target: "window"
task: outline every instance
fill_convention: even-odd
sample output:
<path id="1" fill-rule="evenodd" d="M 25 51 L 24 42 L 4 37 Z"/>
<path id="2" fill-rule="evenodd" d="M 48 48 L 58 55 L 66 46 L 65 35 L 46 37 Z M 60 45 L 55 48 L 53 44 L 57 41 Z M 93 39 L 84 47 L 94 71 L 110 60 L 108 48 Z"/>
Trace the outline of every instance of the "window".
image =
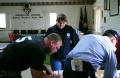
<path id="1" fill-rule="evenodd" d="M 0 13 L 0 28 L 6 28 L 6 14 L 4 13 Z"/>
<path id="2" fill-rule="evenodd" d="M 55 13 L 49 13 L 50 21 L 50 27 L 56 24 L 56 22 L 57 14 Z"/>
<path id="3" fill-rule="evenodd" d="M 96 33 L 100 33 L 101 29 L 100 31 L 101 21 L 101 11 L 100 7 L 96 7 L 95 10 L 95 31 Z"/>

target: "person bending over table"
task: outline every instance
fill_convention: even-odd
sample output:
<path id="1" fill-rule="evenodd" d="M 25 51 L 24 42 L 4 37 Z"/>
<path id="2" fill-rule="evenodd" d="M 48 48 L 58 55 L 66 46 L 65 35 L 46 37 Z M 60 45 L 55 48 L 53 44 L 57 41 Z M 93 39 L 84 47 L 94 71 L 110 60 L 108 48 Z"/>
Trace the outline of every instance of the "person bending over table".
<path id="1" fill-rule="evenodd" d="M 57 50 L 61 47 L 62 43 L 61 37 L 57 34 L 56 33 L 52 33 L 50 34 L 44 38 L 40 37 L 25 36 L 25 37 L 20 38 L 15 41 L 11 43 L 4 49 L 2 53 L 0 53 L 0 78 L 22 78 L 21 75 L 21 71 L 23 71 L 29 68 L 30 66 L 32 77 L 33 78 L 55 78 L 57 77 L 53 77 L 53 73 L 52 70 L 48 69 L 46 65 L 43 64 L 45 60 L 46 56 L 45 52 L 46 53 L 48 53 L 52 54 L 56 52 L 57 52 Z M 45 72 L 46 70 L 46 74 Z"/>
<path id="2" fill-rule="evenodd" d="M 93 34 L 85 35 L 81 38 L 77 44 L 70 52 L 67 56 L 67 58 L 65 64 L 65 68 L 63 72 L 63 78 L 88 78 L 89 75 L 90 77 L 91 78 L 96 78 L 95 76 L 95 72 L 102 66 L 104 66 L 104 78 L 116 78 L 116 70 L 117 62 L 115 54 L 116 48 L 115 46 L 117 41 L 115 35 L 112 34 L 108 32 L 106 32 L 102 35 L 104 36 L 98 35 Z M 76 58 L 78 61 L 79 62 L 75 62 Z"/>

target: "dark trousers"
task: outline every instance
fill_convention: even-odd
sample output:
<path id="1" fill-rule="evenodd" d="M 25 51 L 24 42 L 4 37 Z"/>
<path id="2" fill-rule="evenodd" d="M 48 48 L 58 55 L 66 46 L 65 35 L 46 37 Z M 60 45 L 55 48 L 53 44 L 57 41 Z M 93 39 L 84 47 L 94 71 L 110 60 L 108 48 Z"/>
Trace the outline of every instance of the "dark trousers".
<path id="1" fill-rule="evenodd" d="M 7 71 L 3 70 L 0 70 L 0 78 L 22 78 L 21 74 L 22 73 L 18 71 L 14 72 Z"/>
<path id="2" fill-rule="evenodd" d="M 90 78 L 95 78 L 95 71 L 93 67 L 92 67 L 90 63 L 83 61 L 82 60 L 83 64 L 83 71 L 73 71 L 71 66 L 71 62 L 72 58 L 67 58 L 65 63 L 65 67 L 63 73 L 63 78 L 88 78 L 90 75 Z"/>

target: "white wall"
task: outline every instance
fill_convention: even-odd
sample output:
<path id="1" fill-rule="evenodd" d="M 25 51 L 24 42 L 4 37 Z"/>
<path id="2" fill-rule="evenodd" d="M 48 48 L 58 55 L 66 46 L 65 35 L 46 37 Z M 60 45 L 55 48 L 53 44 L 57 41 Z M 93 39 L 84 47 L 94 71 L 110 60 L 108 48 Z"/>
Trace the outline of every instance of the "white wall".
<path id="1" fill-rule="evenodd" d="M 97 0 L 95 4 L 94 3 L 94 7 L 98 7 L 97 6 L 101 7 L 101 9 L 103 12 L 103 17 L 101 16 L 102 21 L 101 22 L 101 32 L 103 32 L 108 29 L 113 29 L 119 32 L 120 34 L 120 26 L 119 28 L 120 24 L 120 14 L 116 16 L 110 16 L 109 14 L 109 10 L 104 10 L 104 0 Z M 104 23 L 104 17 L 106 17 L 106 23 Z M 120 8 L 119 7 L 119 9 L 120 9 Z"/>
<path id="2" fill-rule="evenodd" d="M 19 6 L 15 7 L 17 6 L 12 6 L 6 7 L 4 6 L 5 7 L 0 7 L 0 12 L 5 12 L 7 15 L 7 29 L 38 29 L 45 28 L 45 29 L 49 27 L 49 13 L 58 13 L 56 14 L 62 13 L 66 14 L 68 18 L 68 24 L 69 24 L 76 28 L 77 25 L 78 27 L 79 18 L 80 14 L 79 16 L 80 5 L 64 5 L 60 6 L 58 5 L 56 6 L 31 6 L 31 10 L 32 9 L 29 16 L 27 17 L 30 17 L 29 19 L 25 19 L 21 17 L 23 16 L 21 16 L 17 19 L 13 19 L 13 16 L 14 18 L 16 14 L 26 14 L 23 11 L 23 7 Z M 30 18 L 31 14 L 39 14 L 44 18 L 37 18 L 39 19 L 31 18 L 31 16 Z"/>
<path id="3" fill-rule="evenodd" d="M 31 6 L 31 10 L 32 8 L 30 15 L 33 14 L 39 14 L 44 17 L 40 19 L 39 18 L 33 19 L 13 19 L 13 17 L 17 14 L 26 14 L 23 11 L 23 7 L 21 6 L 0 6 L 0 13 L 1 13 L 5 12 L 7 15 L 7 27 L 8 28 L 4 29 L 5 31 L 0 31 L 0 34 L 3 34 L 1 35 L 0 36 L 0 41 L 7 41 L 9 40 L 8 35 L 9 31 L 15 29 L 21 29 L 19 30 L 26 29 L 47 29 L 49 26 L 49 15 L 47 15 L 51 12 L 54 12 L 59 14 L 60 13 L 65 13 L 68 17 L 68 24 L 74 27 L 74 28 L 78 28 L 80 13 L 80 7 L 84 8 L 84 6 L 82 5 L 54 5 L 55 6 L 50 5 L 48 6 Z M 94 31 L 93 17 L 94 15 L 93 16 L 93 11 L 94 7 L 101 7 L 102 13 L 101 20 L 102 18 L 101 25 L 101 32 L 103 32 L 108 29 L 113 29 L 119 32 L 120 32 L 120 21 L 119 23 L 120 19 L 120 15 L 116 16 L 111 16 L 110 17 L 109 12 L 108 10 L 104 10 L 104 0 L 96 0 L 96 3 L 93 5 L 87 5 L 88 22 L 89 28 L 90 30 Z M 104 17 L 106 17 L 106 23 L 104 23 Z M 0 2 L 5 2 L 4 0 L 3 1 L 1 0 Z M 9 0 L 8 1 L 6 0 L 6 2 L 10 2 Z M 16 2 L 16 0 L 12 0 L 15 2 Z M 28 0 L 24 1 L 25 2 Z M 39 0 L 34 0 L 37 1 Z M 18 1 L 21 2 L 23 1 Z M 3 29 L 0 29 L 1 30 L 3 30 Z"/>
<path id="4" fill-rule="evenodd" d="M 63 6 L 59 5 L 52 5 L 48 6 L 30 6 L 31 10 L 30 14 L 28 15 L 30 16 L 27 16 L 29 19 L 22 18 L 25 16 L 15 16 L 18 15 L 22 14 L 25 15 L 25 12 L 23 10 L 23 6 L 1 6 L 0 9 L 0 13 L 4 13 L 3 12 L 7 14 L 7 28 L 5 30 L 7 31 L 1 31 L 0 34 L 2 33 L 4 35 L 0 35 L 0 41 L 7 41 L 9 40 L 8 36 L 8 32 L 11 32 L 8 30 L 20 29 L 18 30 L 27 29 L 25 30 L 32 29 L 38 29 L 38 30 L 42 29 L 46 29 L 48 28 L 50 24 L 49 23 L 49 13 L 58 13 L 56 14 L 62 13 L 66 14 L 68 18 L 68 24 L 74 27 L 74 28 L 78 28 L 80 16 L 80 7 L 84 8 L 84 6 L 82 5 L 61 5 Z M 91 19 L 92 15 L 92 7 L 91 5 L 87 5 L 88 15 L 88 19 L 92 20 Z M 41 17 L 44 17 L 42 18 L 32 18 L 31 14 L 32 15 L 33 14 L 40 14 Z M 91 21 L 89 21 L 89 25 L 91 26 Z M 17 19 L 13 18 L 15 17 L 19 17 Z M 1 30 L 3 30 L 2 28 Z"/>
<path id="5" fill-rule="evenodd" d="M 109 29 L 113 29 L 119 32 L 120 32 L 120 15 L 116 16 L 111 16 L 109 15 L 109 11 L 104 11 L 104 17 L 106 17 L 106 23 L 103 22 L 102 24 L 104 29 L 103 30 Z"/>

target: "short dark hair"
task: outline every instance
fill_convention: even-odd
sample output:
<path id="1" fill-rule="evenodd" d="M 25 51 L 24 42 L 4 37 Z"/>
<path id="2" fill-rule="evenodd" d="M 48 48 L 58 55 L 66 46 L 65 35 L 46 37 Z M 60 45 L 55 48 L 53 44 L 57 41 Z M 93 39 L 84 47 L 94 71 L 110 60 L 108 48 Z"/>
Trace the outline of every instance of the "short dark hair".
<path id="1" fill-rule="evenodd" d="M 64 14 L 59 14 L 57 17 L 56 21 L 59 21 L 57 22 L 63 21 L 67 22 L 67 16 Z"/>
<path id="2" fill-rule="evenodd" d="M 62 38 L 56 33 L 52 33 L 46 36 L 49 40 L 56 41 L 54 42 L 62 41 Z"/>
<path id="3" fill-rule="evenodd" d="M 107 36 L 111 37 L 112 36 L 119 37 L 119 33 L 118 35 L 117 31 L 110 29 L 108 30 L 106 30 L 103 35 L 103 36 Z"/>

